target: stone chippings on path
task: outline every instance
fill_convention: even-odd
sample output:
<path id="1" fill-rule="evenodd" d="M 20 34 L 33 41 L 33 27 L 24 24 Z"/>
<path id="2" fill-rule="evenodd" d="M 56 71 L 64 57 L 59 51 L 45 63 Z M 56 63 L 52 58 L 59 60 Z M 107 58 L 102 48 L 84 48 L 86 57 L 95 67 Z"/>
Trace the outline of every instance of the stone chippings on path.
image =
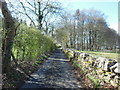
<path id="1" fill-rule="evenodd" d="M 23 86 L 22 86 L 21 90 L 24 88 L 82 88 L 82 83 L 79 81 L 77 79 L 73 71 L 73 69 L 70 64 L 70 63 L 67 59 L 64 54 L 61 50 L 62 49 L 58 49 L 52 56 L 48 58 L 39 70 L 35 73 L 31 75 L 33 78 L 28 80 L 28 82 L 27 80 Z"/>

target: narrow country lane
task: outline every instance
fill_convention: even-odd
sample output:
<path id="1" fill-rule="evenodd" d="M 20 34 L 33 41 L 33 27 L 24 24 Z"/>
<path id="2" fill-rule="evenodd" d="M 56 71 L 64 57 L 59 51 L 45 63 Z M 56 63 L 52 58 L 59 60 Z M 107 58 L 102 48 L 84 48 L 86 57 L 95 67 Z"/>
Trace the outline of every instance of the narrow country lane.
<path id="1" fill-rule="evenodd" d="M 61 49 L 57 49 L 57 51 L 51 55 L 52 56 L 48 58 L 39 70 L 35 73 L 31 75 L 33 78 L 28 80 L 28 82 L 27 80 L 23 86 L 22 86 L 21 90 L 25 88 L 83 88 L 82 83 L 79 81 L 77 79 L 75 75 L 72 67 L 70 63 L 65 56 L 65 55 L 62 51 Z"/>

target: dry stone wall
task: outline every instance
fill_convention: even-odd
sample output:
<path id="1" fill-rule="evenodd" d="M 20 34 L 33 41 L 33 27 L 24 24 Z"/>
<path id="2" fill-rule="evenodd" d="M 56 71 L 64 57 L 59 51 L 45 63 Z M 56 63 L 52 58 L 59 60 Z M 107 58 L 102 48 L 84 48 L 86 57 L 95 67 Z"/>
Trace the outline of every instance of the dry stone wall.
<path id="1" fill-rule="evenodd" d="M 104 85 L 105 83 L 110 84 L 115 87 L 119 87 L 120 85 L 120 63 L 117 62 L 117 60 L 109 59 L 101 57 L 92 56 L 92 55 L 86 53 L 82 53 L 73 49 L 65 49 L 64 51 L 67 55 L 70 60 L 74 60 L 78 62 L 76 63 L 79 64 L 80 68 L 84 71 L 86 71 L 86 76 L 95 76 L 93 77 L 99 80 L 99 84 L 101 85 Z"/>

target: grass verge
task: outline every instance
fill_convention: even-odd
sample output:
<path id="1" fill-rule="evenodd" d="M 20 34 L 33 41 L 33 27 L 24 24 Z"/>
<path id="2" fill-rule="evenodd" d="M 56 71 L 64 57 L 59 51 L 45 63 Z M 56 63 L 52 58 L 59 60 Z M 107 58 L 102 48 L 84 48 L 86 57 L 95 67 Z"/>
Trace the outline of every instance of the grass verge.
<path id="1" fill-rule="evenodd" d="M 100 56 L 110 59 L 114 59 L 119 60 L 120 53 L 114 53 L 110 52 L 112 53 L 108 52 L 104 52 L 94 51 L 81 51 L 79 52 L 87 53 L 94 56 Z"/>

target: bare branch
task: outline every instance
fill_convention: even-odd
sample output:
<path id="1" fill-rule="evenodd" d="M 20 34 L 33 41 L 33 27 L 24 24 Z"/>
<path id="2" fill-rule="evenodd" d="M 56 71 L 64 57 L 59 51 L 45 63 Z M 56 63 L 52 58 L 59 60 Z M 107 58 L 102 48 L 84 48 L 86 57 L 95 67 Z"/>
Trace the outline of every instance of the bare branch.
<path id="1" fill-rule="evenodd" d="M 29 7 L 24 7 L 26 8 L 33 12 L 33 14 L 34 12 L 36 16 L 37 15 L 38 17 L 38 15 L 34 10 Z"/>
<path id="2" fill-rule="evenodd" d="M 35 0 L 34 1 L 34 6 L 35 12 L 37 15 L 37 10 Z"/>
<path id="3" fill-rule="evenodd" d="M 26 10 L 22 2 L 20 2 L 25 12 L 25 15 L 30 19 L 34 26 L 36 26 L 34 22 L 31 17 L 27 14 Z"/>
<path id="4" fill-rule="evenodd" d="M 49 1 L 50 0 L 48 0 L 44 9 L 42 11 L 42 15 L 43 13 L 46 9 L 47 9 Z"/>

